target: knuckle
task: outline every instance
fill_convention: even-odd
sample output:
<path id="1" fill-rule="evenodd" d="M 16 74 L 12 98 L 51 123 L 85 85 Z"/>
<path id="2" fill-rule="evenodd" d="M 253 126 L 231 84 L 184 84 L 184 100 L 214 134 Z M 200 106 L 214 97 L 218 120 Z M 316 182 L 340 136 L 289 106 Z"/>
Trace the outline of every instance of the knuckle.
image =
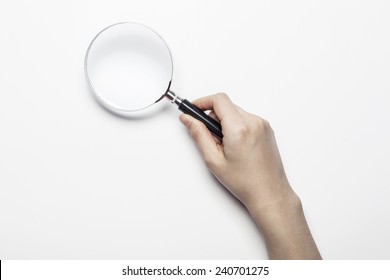
<path id="1" fill-rule="evenodd" d="M 240 125 L 236 125 L 234 129 L 234 133 L 236 136 L 236 137 L 240 138 L 240 139 L 248 136 L 250 132 L 250 127 L 248 125 L 244 124 L 238 124 Z"/>
<path id="2" fill-rule="evenodd" d="M 269 122 L 265 119 L 258 117 L 256 123 L 256 130 L 261 133 L 264 133 L 271 129 Z"/>
<path id="3" fill-rule="evenodd" d="M 222 99 L 229 99 L 229 96 L 224 92 L 220 92 L 216 94 L 216 97 Z"/>
<path id="4" fill-rule="evenodd" d="M 256 135 L 264 135 L 273 131 L 268 121 L 259 117 L 257 117 L 252 119 L 248 119 L 247 121 L 242 123 L 235 126 L 233 131 L 236 138 L 236 139 L 240 140 L 246 138 Z"/>

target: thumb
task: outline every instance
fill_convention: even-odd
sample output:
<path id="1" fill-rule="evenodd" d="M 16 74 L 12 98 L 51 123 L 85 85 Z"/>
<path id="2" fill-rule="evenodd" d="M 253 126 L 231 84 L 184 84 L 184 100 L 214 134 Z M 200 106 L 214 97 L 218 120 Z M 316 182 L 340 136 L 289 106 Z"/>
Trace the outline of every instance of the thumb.
<path id="1" fill-rule="evenodd" d="M 218 158 L 220 150 L 216 141 L 210 132 L 204 124 L 196 119 L 186 114 L 182 114 L 179 118 L 182 123 L 186 126 L 191 136 L 195 142 L 202 155 L 203 158 L 206 162 L 206 164 L 211 163 Z"/>

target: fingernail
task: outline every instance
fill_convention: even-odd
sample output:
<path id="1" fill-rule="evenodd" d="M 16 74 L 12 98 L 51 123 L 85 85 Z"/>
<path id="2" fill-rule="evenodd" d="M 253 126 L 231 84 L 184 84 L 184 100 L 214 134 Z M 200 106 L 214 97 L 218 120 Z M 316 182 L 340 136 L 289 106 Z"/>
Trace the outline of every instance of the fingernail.
<path id="1" fill-rule="evenodd" d="M 190 119 L 186 114 L 183 114 L 179 116 L 179 119 L 187 128 L 191 120 Z"/>

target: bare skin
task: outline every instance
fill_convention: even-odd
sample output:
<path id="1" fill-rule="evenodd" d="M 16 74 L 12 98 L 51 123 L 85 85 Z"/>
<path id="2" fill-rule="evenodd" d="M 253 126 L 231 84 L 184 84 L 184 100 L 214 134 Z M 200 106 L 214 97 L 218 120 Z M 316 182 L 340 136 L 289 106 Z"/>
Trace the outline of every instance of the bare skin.
<path id="1" fill-rule="evenodd" d="M 266 120 L 245 111 L 233 103 L 226 94 L 220 93 L 202 98 L 192 102 L 203 110 L 211 110 L 211 116 L 220 121 L 224 137 L 223 144 L 213 137 L 204 124 L 188 115 L 181 115 L 180 120 L 185 125 L 196 144 L 208 168 L 221 183 L 238 199 L 243 203 L 264 235 L 269 259 L 322 259 L 306 221 L 300 199 L 295 193 L 288 182 L 283 166 L 272 128 Z"/>

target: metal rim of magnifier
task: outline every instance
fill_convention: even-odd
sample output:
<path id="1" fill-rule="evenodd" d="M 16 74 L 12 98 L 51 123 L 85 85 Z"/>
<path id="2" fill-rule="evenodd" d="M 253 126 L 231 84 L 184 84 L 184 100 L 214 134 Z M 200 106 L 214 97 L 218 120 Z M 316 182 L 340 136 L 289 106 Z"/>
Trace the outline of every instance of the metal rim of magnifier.
<path id="1" fill-rule="evenodd" d="M 160 101 L 165 95 L 169 91 L 172 79 L 173 73 L 173 61 L 171 52 L 166 42 L 159 33 L 154 30 L 148 26 L 140 23 L 134 22 L 120 22 L 108 26 L 100 31 L 93 39 L 89 45 L 85 55 L 84 64 L 84 71 L 87 82 L 89 87 L 99 102 L 104 106 L 114 111 L 118 111 L 126 113 L 127 112 L 134 112 L 146 109 L 147 108 Z M 109 29 L 116 26 L 120 25 L 122 24 L 128 24 L 137 25 L 144 28 L 158 36 L 165 46 L 167 50 L 169 55 L 171 72 L 169 81 L 166 89 L 162 95 L 154 102 L 144 107 L 137 109 L 129 109 L 121 108 L 112 105 L 108 102 L 102 99 L 99 94 L 95 89 L 92 84 L 89 77 L 88 70 L 88 60 L 90 51 L 96 40 L 100 35 Z"/>

